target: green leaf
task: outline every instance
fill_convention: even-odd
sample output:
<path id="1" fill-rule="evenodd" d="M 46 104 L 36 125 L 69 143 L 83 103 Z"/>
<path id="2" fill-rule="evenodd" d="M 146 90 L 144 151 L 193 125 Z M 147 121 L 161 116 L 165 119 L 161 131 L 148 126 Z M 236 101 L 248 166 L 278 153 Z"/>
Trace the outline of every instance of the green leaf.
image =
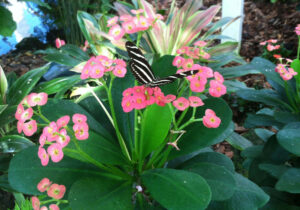
<path id="1" fill-rule="evenodd" d="M 75 66 L 82 62 L 82 61 L 71 56 L 67 54 L 62 53 L 58 52 L 60 53 L 50 53 L 43 57 L 46 60 L 52 62 L 54 62 L 68 66 L 74 67 Z"/>
<path id="2" fill-rule="evenodd" d="M 8 135 L 1 138 L 0 139 L 0 153 L 15 153 L 20 151 L 28 147 L 36 145 L 28 139 L 22 136 L 16 135 Z"/>
<path id="3" fill-rule="evenodd" d="M 83 62 L 84 61 L 86 61 L 90 59 L 89 55 L 80 48 L 78 46 L 70 44 L 65 44 L 67 45 L 64 45 L 59 49 L 63 52 L 61 53 L 65 53 Z"/>
<path id="4" fill-rule="evenodd" d="M 170 128 L 172 120 L 172 114 L 168 106 L 163 107 L 155 104 L 145 109 L 142 120 L 141 125 L 141 136 L 139 144 L 140 144 L 140 150 L 141 154 L 140 154 L 142 158 L 146 157 L 146 156 L 158 147 L 163 143 L 170 130 Z"/>
<path id="5" fill-rule="evenodd" d="M 3 70 L 0 64 L 0 103 L 1 105 L 1 101 L 5 101 L 7 88 L 8 88 L 8 84 L 7 79 Z"/>
<path id="6" fill-rule="evenodd" d="M 280 191 L 285 191 L 291 193 L 300 193 L 300 169 L 296 168 L 290 168 L 281 176 L 279 180 L 276 184 L 276 189 Z"/>
<path id="7" fill-rule="evenodd" d="M 24 97 L 28 95 L 36 84 L 44 74 L 47 70 L 49 66 L 47 65 L 30 71 L 26 73 L 15 81 L 11 87 L 9 89 L 7 95 L 7 100 L 8 104 L 12 105 L 16 105 L 23 100 Z"/>
<path id="8" fill-rule="evenodd" d="M 234 126 L 231 122 L 232 116 L 232 112 L 225 101 L 219 98 L 210 98 L 203 101 L 205 105 L 198 108 L 197 110 L 196 117 L 199 118 L 203 117 L 206 109 L 211 109 L 215 111 L 216 115 L 220 118 L 222 122 L 218 128 L 206 128 L 201 121 L 193 124 L 189 126 L 184 130 L 188 131 L 183 135 L 179 141 L 178 146 L 181 150 L 179 151 L 172 150 L 170 154 L 170 159 L 193 152 L 205 147 L 218 143 L 222 141 L 230 135 L 233 131 Z"/>
<path id="9" fill-rule="evenodd" d="M 283 165 L 276 165 L 272 164 L 262 163 L 263 164 L 259 164 L 259 168 L 267 172 L 274 177 L 278 179 L 280 178 L 282 174 L 286 172 L 288 169 L 288 167 Z"/>
<path id="10" fill-rule="evenodd" d="M 8 106 L 9 105 L 0 105 L 0 116 L 1 114 Z"/>
<path id="11" fill-rule="evenodd" d="M 31 2 L 36 4 L 42 7 L 44 7 L 50 10 L 51 8 L 48 4 L 40 0 L 20 0 L 22 1 Z"/>
<path id="12" fill-rule="evenodd" d="M 89 131 L 89 137 L 88 139 L 83 141 L 79 141 L 78 144 L 82 150 L 82 151 L 86 153 L 95 160 L 96 160 L 101 163 L 108 164 L 117 165 L 115 164 L 123 165 L 126 163 L 123 155 L 120 149 L 117 145 L 110 141 L 95 133 L 96 132 Z M 78 154 L 77 154 L 66 152 L 66 156 L 67 155 L 75 159 L 77 159 Z M 76 149 L 75 145 L 70 143 L 71 144 L 68 148 Z M 78 159 L 81 160 L 83 159 Z"/>
<path id="13" fill-rule="evenodd" d="M 300 60 L 298 59 L 294 59 L 292 63 L 291 64 L 291 68 L 292 68 L 299 74 L 295 75 L 295 79 L 296 78 L 298 84 L 299 84 L 300 76 L 299 77 L 300 73 Z"/>
<path id="14" fill-rule="evenodd" d="M 207 207 L 211 199 L 211 192 L 209 187 L 205 180 L 200 175 L 186 171 L 170 169 L 156 169 L 145 171 L 142 175 L 142 182 L 150 193 L 150 195 L 164 207 L 168 209 L 177 210 L 187 209 L 191 210 L 196 209 L 194 210 L 204 209 Z"/>
<path id="15" fill-rule="evenodd" d="M 8 9 L 3 6 L 0 5 L 0 35 L 5 36 L 12 36 L 13 32 L 15 31 L 17 27 L 16 23 L 13 19 L 12 14 Z"/>
<path id="16" fill-rule="evenodd" d="M 16 121 L 15 116 L 14 117 L 17 107 L 17 105 L 13 105 L 15 106 L 9 106 L 1 113 L 0 114 L 0 127 L 1 127 L 9 123 Z"/>
<path id="17" fill-rule="evenodd" d="M 202 163 L 210 163 L 215 164 L 219 166 L 221 166 L 233 173 L 235 172 L 234 166 L 232 161 L 227 156 L 220 153 L 214 152 L 203 152 L 184 162 L 177 167 L 180 168 L 184 168 L 191 167 L 195 164 Z"/>
<path id="18" fill-rule="evenodd" d="M 235 148 L 241 150 L 243 150 L 249 147 L 253 146 L 252 142 L 251 142 L 247 139 L 244 137 L 240 135 L 235 132 L 233 132 L 230 136 L 226 138 L 226 141 Z"/>
<path id="19" fill-rule="evenodd" d="M 9 182 L 12 187 L 16 190 L 25 194 L 36 195 L 40 194 L 36 187 L 39 182 L 45 177 L 49 178 L 52 182 L 65 185 L 68 192 L 71 185 L 77 180 L 83 177 L 87 177 L 102 176 L 103 172 L 99 171 L 99 169 L 85 163 L 66 157 L 62 158 L 64 159 L 58 163 L 54 163 L 50 161 L 47 167 L 42 166 L 37 154 L 38 150 L 38 147 L 29 147 L 16 154 L 11 161 L 8 172 L 9 176 Z"/>
<path id="20" fill-rule="evenodd" d="M 242 157 L 252 158 L 256 158 L 260 156 L 261 155 L 263 150 L 263 146 L 261 145 L 254 145 L 256 146 L 249 147 L 242 151 L 241 156 L 242 154 Z"/>
<path id="21" fill-rule="evenodd" d="M 75 210 L 89 209 L 98 210 L 129 210 L 133 209 L 133 205 L 131 201 L 131 183 L 127 183 L 114 180 L 106 178 L 96 178 L 88 177 L 80 180 L 74 183 L 71 188 L 69 194 L 68 199 L 70 203 L 70 207 Z"/>
<path id="22" fill-rule="evenodd" d="M 274 135 L 274 132 L 271 131 L 266 129 L 260 128 L 256 128 L 258 129 L 254 129 L 255 134 L 261 139 L 265 142 L 273 135 Z"/>
<path id="23" fill-rule="evenodd" d="M 56 78 L 46 82 L 42 83 L 34 89 L 35 91 L 40 92 L 44 92 L 48 94 L 53 94 L 58 92 L 67 88 L 71 88 L 72 87 L 76 84 L 81 81 L 80 76 L 78 75 L 72 75 L 74 76 L 62 77 Z"/>
<path id="24" fill-rule="evenodd" d="M 245 122 L 244 125 L 245 128 L 251 128 L 257 126 L 273 126 L 277 128 L 280 128 L 284 126 L 284 124 L 279 121 L 278 121 L 272 116 L 264 114 L 248 114 Z"/>
<path id="25" fill-rule="evenodd" d="M 257 185 L 241 175 L 236 173 L 235 176 L 236 183 L 237 185 L 236 190 L 233 196 L 229 199 L 225 201 L 215 201 L 211 203 L 208 209 L 209 210 L 215 209 L 230 210 L 252 210 L 257 209 L 262 207 L 268 202 L 269 198 L 269 196 L 260 188 Z"/>
<path id="26" fill-rule="evenodd" d="M 234 194 L 236 186 L 235 180 L 232 172 L 221 166 L 215 164 L 204 162 L 199 162 L 192 165 L 184 167 L 183 169 L 189 171 L 196 173 L 202 176 L 206 181 L 210 187 L 212 194 L 212 200 L 218 200 L 216 201 L 226 200 L 228 199 Z"/>
<path id="27" fill-rule="evenodd" d="M 277 138 L 280 145 L 288 151 L 298 156 L 300 156 L 300 132 L 299 134 L 300 123 L 290 123 L 277 133 Z"/>
<path id="28" fill-rule="evenodd" d="M 89 125 L 89 129 L 90 129 L 96 132 L 108 140 L 112 140 L 114 139 L 110 133 L 97 121 L 93 118 L 94 117 L 87 112 L 87 111 L 77 104 L 73 103 L 74 102 L 67 100 L 52 99 L 48 100 L 47 104 L 41 107 L 42 113 L 51 121 L 55 121 L 61 117 L 65 115 L 69 115 L 71 117 L 76 113 L 78 113 L 83 114 L 87 116 L 87 124 Z"/>
<path id="29" fill-rule="evenodd" d="M 223 43 L 222 43 L 215 46 L 209 49 L 207 52 L 210 54 L 216 55 L 221 54 L 227 53 L 236 50 L 238 46 L 238 42 L 234 42 L 228 41 Z"/>

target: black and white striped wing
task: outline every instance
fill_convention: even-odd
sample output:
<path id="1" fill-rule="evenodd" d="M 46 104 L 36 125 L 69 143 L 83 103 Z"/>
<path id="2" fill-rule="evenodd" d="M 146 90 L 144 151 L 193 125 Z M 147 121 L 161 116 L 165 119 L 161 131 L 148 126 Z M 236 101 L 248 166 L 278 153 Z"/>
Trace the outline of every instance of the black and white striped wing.
<path id="1" fill-rule="evenodd" d="M 156 80 L 156 79 L 148 62 L 142 53 L 134 43 L 127 41 L 125 45 L 126 48 L 129 56 L 131 58 L 130 65 L 132 71 L 134 76 L 135 76 L 136 80 L 142 84 L 147 84 L 152 82 Z"/>
<path id="2" fill-rule="evenodd" d="M 175 74 L 158 80 L 156 80 L 146 85 L 150 87 L 155 87 L 164 85 L 170 83 L 171 83 L 180 78 L 182 78 L 196 74 L 196 73 L 200 71 L 197 70 L 190 70 L 192 71 L 188 71 Z"/>

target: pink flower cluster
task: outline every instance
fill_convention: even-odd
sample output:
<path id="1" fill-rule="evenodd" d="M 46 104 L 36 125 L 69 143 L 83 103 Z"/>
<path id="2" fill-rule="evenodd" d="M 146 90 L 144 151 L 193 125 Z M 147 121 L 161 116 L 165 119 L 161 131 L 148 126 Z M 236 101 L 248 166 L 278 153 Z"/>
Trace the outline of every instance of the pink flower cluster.
<path id="1" fill-rule="evenodd" d="M 147 17 L 141 15 L 144 11 L 143 9 L 139 9 L 137 10 L 131 10 L 131 13 L 135 15 L 135 16 L 128 15 L 116 16 L 115 16 L 107 21 L 107 27 L 110 27 L 109 34 L 111 36 L 115 39 L 113 40 L 118 40 L 122 38 L 126 33 L 129 34 L 138 33 L 136 32 L 148 30 L 151 26 L 153 27 L 155 26 L 155 22 L 159 19 L 163 19 L 163 17 L 159 14 L 156 15 L 155 19 Z"/>
<path id="2" fill-rule="evenodd" d="M 203 118 L 203 123 L 205 127 L 210 128 L 215 128 L 219 127 L 220 123 L 221 123 L 221 119 L 218 117 L 216 115 L 214 111 L 210 109 L 206 109 L 205 114 L 205 116 Z"/>
<path id="3" fill-rule="evenodd" d="M 68 124 L 71 118 L 67 115 L 60 118 L 55 122 L 51 122 L 48 126 L 44 127 L 43 132 L 39 139 L 40 146 L 38 152 L 38 156 L 41 160 L 41 164 L 44 166 L 48 165 L 49 161 L 49 155 L 53 162 L 60 162 L 63 158 L 64 154 L 62 149 L 67 146 L 70 141 L 70 137 L 67 133 L 66 129 Z M 73 124 L 74 122 L 73 128 L 75 136 L 78 140 L 83 140 L 88 139 L 89 134 L 88 131 L 87 116 L 80 114 L 74 114 L 72 118 Z M 47 144 L 51 144 L 47 149 L 43 148 Z"/>
<path id="4" fill-rule="evenodd" d="M 16 114 L 15 112 L 15 117 L 18 121 L 17 126 L 18 133 L 24 132 L 23 133 L 27 136 L 32 136 L 37 130 L 37 122 L 34 120 L 32 120 L 33 112 L 33 107 L 39 105 L 37 106 L 42 106 L 46 104 L 48 99 L 48 95 L 47 94 L 42 92 L 43 93 L 32 93 L 25 97 L 22 101 L 17 107 Z"/>
<path id="5" fill-rule="evenodd" d="M 277 44 L 276 46 L 276 44 L 278 41 L 274 39 L 271 39 L 260 43 L 260 45 L 264 46 L 267 45 L 267 49 L 268 51 L 272 51 L 276 50 L 280 48 L 280 45 Z"/>
<path id="6" fill-rule="evenodd" d="M 174 100 L 172 104 L 174 105 L 172 106 L 175 106 L 178 110 L 183 111 L 189 107 L 194 107 L 203 106 L 204 104 L 203 102 L 199 97 L 195 96 L 191 96 L 187 99 L 183 97 L 179 97 L 178 99 Z"/>
<path id="7" fill-rule="evenodd" d="M 295 33 L 299 36 L 300 36 L 300 25 L 299 23 L 295 29 Z"/>
<path id="8" fill-rule="evenodd" d="M 62 40 L 59 38 L 58 37 L 55 41 L 56 48 L 59 48 L 66 44 L 64 40 Z"/>
<path id="9" fill-rule="evenodd" d="M 115 76 L 120 77 L 124 77 L 127 71 L 126 68 L 126 62 L 120 59 L 116 59 L 114 60 L 102 55 L 98 55 L 100 56 L 92 57 L 90 58 L 85 65 L 81 73 L 81 79 L 93 78 L 95 79 L 102 78 L 105 73 L 108 72 L 112 72 Z"/>
<path id="10" fill-rule="evenodd" d="M 205 49 L 202 49 L 208 44 L 204 41 L 198 41 L 194 43 L 194 47 L 190 47 L 186 46 L 182 47 L 175 52 L 180 55 L 184 55 L 184 54 L 191 58 L 196 59 L 202 58 L 208 60 L 210 58 L 210 54 L 209 54 L 203 50 Z M 175 63 L 172 64 L 175 66 L 177 66 L 173 64 Z"/>
<path id="11" fill-rule="evenodd" d="M 199 97 L 193 96 L 189 97 L 189 99 L 186 99 L 183 97 L 176 99 L 176 96 L 171 94 L 165 96 L 164 94 L 159 87 L 151 88 L 152 87 L 136 86 L 135 87 L 126 89 L 123 93 L 122 105 L 124 113 L 125 112 L 129 112 L 133 110 L 134 109 L 142 109 L 155 103 L 160 106 L 165 106 L 166 103 L 172 103 L 177 109 L 182 111 L 191 106 L 192 107 L 196 107 L 204 105 L 202 101 Z"/>
<path id="12" fill-rule="evenodd" d="M 59 185 L 55 183 L 51 184 L 53 183 L 47 178 L 44 178 L 38 183 L 37 188 L 40 192 L 44 192 L 47 191 L 47 195 L 52 198 L 58 200 L 60 200 L 64 196 L 66 189 L 67 188 L 63 185 Z M 32 203 L 32 206 L 34 210 L 46 210 L 49 209 L 45 206 L 40 207 L 40 200 L 35 196 L 34 195 L 31 199 Z M 50 210 L 59 210 L 60 208 L 55 204 L 51 204 L 49 207 Z"/>
<path id="13" fill-rule="evenodd" d="M 126 89 L 123 93 L 122 105 L 124 112 L 129 112 L 133 110 L 134 109 L 141 109 L 146 108 L 146 107 L 155 103 L 159 105 L 160 106 L 164 106 L 166 102 L 165 98 L 166 98 L 164 94 L 159 87 L 151 88 L 152 87 L 136 86 L 135 87 Z"/>
<path id="14" fill-rule="evenodd" d="M 279 74 L 282 78 L 284 80 L 289 80 L 293 78 L 293 76 L 297 75 L 298 73 L 293 70 L 295 69 L 290 68 L 285 64 L 278 64 L 275 69 L 276 72 L 279 73 Z"/>

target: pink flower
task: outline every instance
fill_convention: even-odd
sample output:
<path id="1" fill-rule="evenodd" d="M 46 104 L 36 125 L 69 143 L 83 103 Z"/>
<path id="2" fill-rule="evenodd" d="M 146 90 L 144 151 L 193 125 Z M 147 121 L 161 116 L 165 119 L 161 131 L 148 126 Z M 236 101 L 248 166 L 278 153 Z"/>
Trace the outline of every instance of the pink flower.
<path id="1" fill-rule="evenodd" d="M 60 210 L 60 208 L 55 204 L 51 204 L 49 207 L 50 210 Z"/>
<path id="2" fill-rule="evenodd" d="M 224 81 L 224 78 L 223 77 L 220 73 L 215 71 L 214 74 L 215 80 L 221 83 L 225 82 Z"/>
<path id="3" fill-rule="evenodd" d="M 20 117 L 20 121 L 24 122 L 29 119 L 33 116 L 33 110 L 31 107 L 22 112 L 21 116 Z"/>
<path id="4" fill-rule="evenodd" d="M 118 22 L 118 16 L 115 16 L 107 20 L 107 27 L 110 27 L 114 25 Z"/>
<path id="5" fill-rule="evenodd" d="M 193 66 L 194 62 L 193 64 L 193 59 L 189 58 L 187 60 L 186 58 L 182 66 L 184 69 L 185 70 L 191 70 Z"/>
<path id="6" fill-rule="evenodd" d="M 274 43 L 273 44 L 277 43 L 277 40 L 275 39 L 271 39 L 266 42 L 270 43 Z"/>
<path id="7" fill-rule="evenodd" d="M 142 109 L 146 107 L 146 100 L 145 95 L 140 94 L 136 94 L 138 95 L 133 96 L 134 106 L 135 109 Z"/>
<path id="8" fill-rule="evenodd" d="M 44 167 L 45 166 L 48 165 L 49 161 L 49 156 L 44 148 L 40 147 L 39 146 L 38 155 L 39 159 L 40 157 L 41 163 Z"/>
<path id="9" fill-rule="evenodd" d="M 185 59 L 184 58 L 180 56 L 176 56 L 174 59 L 172 64 L 174 65 L 172 66 L 176 66 L 178 68 L 182 66 L 185 61 Z"/>
<path id="10" fill-rule="evenodd" d="M 112 61 L 117 65 L 124 67 L 126 67 L 126 62 L 124 60 L 120 59 L 116 59 Z"/>
<path id="11" fill-rule="evenodd" d="M 55 41 L 56 47 L 59 48 L 64 45 L 65 45 L 65 41 L 60 39 L 61 38 L 57 38 Z"/>
<path id="12" fill-rule="evenodd" d="M 48 196 L 53 198 L 55 199 L 59 199 L 63 198 L 63 197 L 65 193 L 66 189 L 64 185 L 52 184 L 47 192 Z"/>
<path id="13" fill-rule="evenodd" d="M 40 206 L 40 201 L 39 200 L 36 196 L 32 196 L 34 197 L 31 197 L 32 206 L 34 210 L 39 210 Z"/>
<path id="14" fill-rule="evenodd" d="M 203 47 L 207 45 L 207 42 L 200 40 L 198 42 L 197 40 L 194 44 L 194 45 L 199 47 Z"/>
<path id="15" fill-rule="evenodd" d="M 62 148 L 66 146 L 67 146 L 70 141 L 70 137 L 67 135 L 67 133 L 66 129 L 61 129 L 59 133 L 61 135 L 57 135 L 59 136 L 57 140 L 55 141 L 58 143 L 62 146 Z"/>
<path id="16" fill-rule="evenodd" d="M 129 88 L 125 90 L 124 90 L 122 94 L 123 96 L 124 97 L 133 96 L 134 92 L 134 89 L 133 88 Z"/>
<path id="17" fill-rule="evenodd" d="M 300 25 L 299 23 L 295 29 L 296 34 L 299 36 L 300 36 Z"/>
<path id="18" fill-rule="evenodd" d="M 177 96 L 170 94 L 166 96 L 165 97 L 165 103 L 169 103 L 175 100 L 177 98 L 175 97 Z"/>
<path id="19" fill-rule="evenodd" d="M 195 96 L 190 96 L 189 99 L 190 106 L 193 107 L 203 106 L 205 104 L 203 102 L 199 97 Z"/>
<path id="20" fill-rule="evenodd" d="M 258 43 L 263 46 L 267 44 L 267 42 L 265 41 L 263 42 Z"/>
<path id="21" fill-rule="evenodd" d="M 221 122 L 220 118 L 216 116 L 215 112 L 213 110 L 209 109 L 208 108 L 205 112 L 205 116 L 203 118 L 203 123 L 205 127 L 210 128 L 215 128 L 219 127 L 219 126 Z"/>
<path id="22" fill-rule="evenodd" d="M 19 104 L 17 107 L 16 113 L 15 114 L 15 118 L 18 120 L 20 120 L 23 112 L 24 112 L 24 108 L 22 104 Z"/>
<path id="23" fill-rule="evenodd" d="M 135 23 L 133 21 L 130 21 L 122 23 L 122 27 L 123 27 L 126 33 L 131 34 L 135 33 L 137 32 L 137 28 Z"/>
<path id="24" fill-rule="evenodd" d="M 29 106 L 33 107 L 37 105 L 41 106 L 46 104 L 48 99 L 48 94 L 47 94 L 43 92 L 41 93 L 32 93 L 28 95 L 27 101 L 29 105 Z"/>
<path id="25" fill-rule="evenodd" d="M 18 133 L 21 133 L 23 129 L 23 122 L 22 121 L 18 121 L 17 125 L 17 129 Z"/>
<path id="26" fill-rule="evenodd" d="M 144 94 L 145 88 L 144 86 L 136 86 L 132 88 L 134 89 L 133 90 L 135 94 Z"/>
<path id="27" fill-rule="evenodd" d="M 134 105 L 132 97 L 123 97 L 122 102 L 121 104 L 124 112 L 129 112 L 133 110 L 134 109 Z"/>
<path id="28" fill-rule="evenodd" d="M 145 11 L 143 9 L 133 10 L 132 8 L 131 13 L 132 13 L 136 15 L 139 14 L 143 13 Z"/>
<path id="29" fill-rule="evenodd" d="M 133 17 L 130 15 L 128 15 L 124 14 L 126 15 L 121 15 L 120 18 L 121 21 L 125 21 L 126 22 L 131 21 Z"/>
<path id="30" fill-rule="evenodd" d="M 95 79 L 102 78 L 104 74 L 105 70 L 105 68 L 102 64 L 98 63 L 90 67 L 89 71 L 89 75 L 90 77 Z"/>
<path id="31" fill-rule="evenodd" d="M 47 210 L 49 209 L 45 206 L 43 206 L 38 210 Z"/>
<path id="32" fill-rule="evenodd" d="M 190 49 L 186 46 L 184 46 L 179 49 L 177 49 L 176 53 L 180 55 L 180 54 L 184 54 Z"/>
<path id="33" fill-rule="evenodd" d="M 278 45 L 274 46 L 270 44 L 267 45 L 267 50 L 269 51 L 273 51 L 280 48 L 280 45 Z"/>
<path id="34" fill-rule="evenodd" d="M 58 119 L 56 123 L 59 130 L 62 126 L 63 127 L 67 126 L 68 122 L 69 124 L 70 117 L 67 115 L 64 116 Z"/>
<path id="35" fill-rule="evenodd" d="M 291 68 L 288 68 L 289 73 L 293 76 L 297 75 L 298 73 L 293 70 L 295 69 Z"/>
<path id="36" fill-rule="evenodd" d="M 73 130 L 75 131 L 75 137 L 79 140 L 84 140 L 88 139 L 89 135 L 88 131 L 89 129 L 88 125 L 85 123 L 78 123 L 73 126 Z"/>
<path id="37" fill-rule="evenodd" d="M 40 192 L 45 192 L 51 184 L 50 180 L 48 178 L 44 178 L 38 183 L 37 188 Z"/>
<path id="38" fill-rule="evenodd" d="M 26 136 L 32 136 L 37 130 L 37 124 L 35 120 L 32 120 L 28 122 L 23 124 L 23 131 Z"/>
<path id="39" fill-rule="evenodd" d="M 210 95 L 214 97 L 219 97 L 225 94 L 226 94 L 226 86 L 225 86 L 217 81 L 215 80 L 211 80 L 210 82 L 210 86 L 209 91 Z"/>
<path id="40" fill-rule="evenodd" d="M 173 106 L 175 106 L 178 110 L 183 111 L 187 108 L 189 107 L 189 101 L 186 99 L 182 97 L 178 98 L 177 100 L 173 101 Z"/>
<path id="41" fill-rule="evenodd" d="M 123 78 L 121 77 L 124 77 L 127 71 L 126 68 L 120 65 L 116 65 L 114 68 L 113 73 L 115 76 Z"/>
<path id="42" fill-rule="evenodd" d="M 147 18 L 146 18 L 142 16 L 140 17 L 139 18 L 136 25 L 137 26 L 137 30 L 139 31 L 143 31 L 148 29 L 150 25 L 150 24 Z"/>
<path id="43" fill-rule="evenodd" d="M 203 92 L 205 90 L 205 86 L 207 82 L 207 79 L 202 77 L 197 76 L 197 77 L 191 80 L 190 81 L 190 89 L 194 92 Z"/>
<path id="44" fill-rule="evenodd" d="M 47 139 L 47 136 L 44 134 L 42 134 L 39 139 L 40 146 L 43 147 Z"/>
<path id="45" fill-rule="evenodd" d="M 124 29 L 120 27 L 121 26 L 117 24 L 113 26 L 112 26 L 109 31 L 109 35 L 113 37 L 116 41 L 121 39 L 124 35 L 125 33 Z"/>
<path id="46" fill-rule="evenodd" d="M 49 125 L 49 126 L 44 127 L 43 132 L 43 134 L 47 137 L 48 141 L 54 141 L 58 138 L 57 131 L 58 133 L 58 128 L 56 122 L 51 122 Z"/>
<path id="47" fill-rule="evenodd" d="M 160 106 L 165 106 L 165 97 L 163 93 L 162 93 L 160 89 L 158 89 L 158 90 L 154 92 L 155 99 L 155 103 Z"/>
<path id="48" fill-rule="evenodd" d="M 54 162 L 58 162 L 62 160 L 64 155 L 64 153 L 63 153 L 61 144 L 57 143 L 54 143 L 50 145 L 47 149 L 47 151 L 50 156 L 52 161 Z"/>
<path id="49" fill-rule="evenodd" d="M 288 72 L 286 70 L 286 73 L 283 73 L 279 75 L 283 78 L 282 79 L 287 81 L 288 80 L 292 79 L 293 76 Z"/>
<path id="50" fill-rule="evenodd" d="M 72 116 L 72 121 L 76 124 L 78 124 L 83 123 L 87 121 L 87 117 L 86 116 L 82 114 L 77 113 Z"/>

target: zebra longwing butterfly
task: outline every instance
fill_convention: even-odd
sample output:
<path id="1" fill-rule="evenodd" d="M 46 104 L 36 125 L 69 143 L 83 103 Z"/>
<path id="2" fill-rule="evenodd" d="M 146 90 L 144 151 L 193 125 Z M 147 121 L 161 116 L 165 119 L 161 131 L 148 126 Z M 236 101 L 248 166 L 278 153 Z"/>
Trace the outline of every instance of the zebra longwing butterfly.
<path id="1" fill-rule="evenodd" d="M 183 78 L 197 73 L 199 71 L 197 70 L 193 70 L 174 74 L 164 78 L 160 79 L 156 78 L 152 71 L 151 67 L 147 61 L 142 53 L 135 44 L 129 41 L 127 41 L 125 45 L 130 59 L 129 65 L 130 65 L 132 72 L 137 81 L 143 85 L 145 85 L 149 87 L 154 87 L 164 85 L 172 82 L 179 78 Z"/>

